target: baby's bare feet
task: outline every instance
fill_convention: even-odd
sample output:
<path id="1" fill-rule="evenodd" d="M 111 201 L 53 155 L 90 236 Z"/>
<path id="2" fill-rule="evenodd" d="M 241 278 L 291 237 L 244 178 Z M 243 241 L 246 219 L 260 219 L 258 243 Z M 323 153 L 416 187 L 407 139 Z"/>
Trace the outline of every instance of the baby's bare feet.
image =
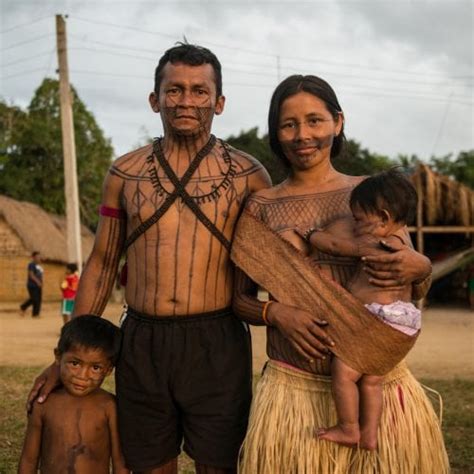
<path id="1" fill-rule="evenodd" d="M 349 447 L 356 447 L 359 442 L 360 438 L 360 434 L 359 430 L 358 425 L 336 425 L 326 429 L 322 428 L 316 429 L 316 434 L 319 439 L 337 443 Z"/>
<path id="2" fill-rule="evenodd" d="M 377 432 L 372 432 L 371 430 L 364 431 L 362 431 L 360 435 L 360 448 L 363 449 L 367 450 L 372 451 L 376 450 L 377 446 Z"/>

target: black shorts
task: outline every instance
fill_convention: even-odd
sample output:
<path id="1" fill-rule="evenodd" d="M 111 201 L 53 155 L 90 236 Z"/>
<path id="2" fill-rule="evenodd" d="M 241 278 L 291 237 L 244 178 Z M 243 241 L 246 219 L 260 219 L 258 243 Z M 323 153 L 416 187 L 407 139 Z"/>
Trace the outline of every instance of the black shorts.
<path id="1" fill-rule="evenodd" d="M 237 319 L 229 309 L 200 315 L 173 317 L 154 317 L 141 315 L 129 309 L 122 327 L 123 335 L 123 347 L 116 369 L 116 386 L 120 437 L 127 467 L 133 470 L 143 470 L 159 466 L 178 456 L 184 438 L 183 450 L 198 463 L 216 467 L 231 468 L 236 466 L 239 449 L 245 435 L 251 399 L 251 354 L 250 333 L 246 325 Z"/>

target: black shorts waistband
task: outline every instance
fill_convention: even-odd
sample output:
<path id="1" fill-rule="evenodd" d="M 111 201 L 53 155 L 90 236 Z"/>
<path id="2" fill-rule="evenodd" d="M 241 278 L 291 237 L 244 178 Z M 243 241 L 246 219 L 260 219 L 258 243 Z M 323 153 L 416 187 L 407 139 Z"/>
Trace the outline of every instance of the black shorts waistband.
<path id="1" fill-rule="evenodd" d="M 139 321 L 151 324 L 180 323 L 192 322 L 207 321 L 215 319 L 234 316 L 231 307 L 223 308 L 221 309 L 203 313 L 175 316 L 177 315 L 167 316 L 158 316 L 150 315 L 136 311 L 132 308 L 128 307 L 126 312 L 127 316 Z"/>

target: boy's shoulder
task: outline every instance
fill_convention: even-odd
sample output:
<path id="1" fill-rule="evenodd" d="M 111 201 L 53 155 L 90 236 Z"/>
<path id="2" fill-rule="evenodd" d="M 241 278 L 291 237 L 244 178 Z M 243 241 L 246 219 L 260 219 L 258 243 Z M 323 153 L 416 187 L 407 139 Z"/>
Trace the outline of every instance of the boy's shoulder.
<path id="1" fill-rule="evenodd" d="M 99 388 L 89 395 L 90 400 L 97 408 L 101 408 L 106 410 L 115 409 L 116 403 L 116 399 L 115 395 L 101 388 Z"/>

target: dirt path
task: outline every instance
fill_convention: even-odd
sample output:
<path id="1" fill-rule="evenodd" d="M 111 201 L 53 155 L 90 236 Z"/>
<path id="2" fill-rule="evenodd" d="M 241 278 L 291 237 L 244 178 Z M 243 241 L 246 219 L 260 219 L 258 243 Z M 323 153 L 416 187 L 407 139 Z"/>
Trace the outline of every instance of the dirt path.
<path id="1" fill-rule="evenodd" d="M 474 313 L 466 309 L 440 308 L 428 308 L 423 315 L 423 329 L 418 341 L 408 358 L 409 364 L 416 377 L 441 378 L 463 378 L 474 379 Z M 20 318 L 16 304 L 0 304 L 0 365 L 35 366 L 45 366 L 53 360 L 52 352 L 58 337 L 62 322 L 59 314 L 59 303 L 45 304 L 40 320 L 29 317 Z M 265 329 L 258 327 L 252 327 L 254 355 L 254 371 L 259 372 L 265 360 Z M 106 308 L 105 317 L 117 324 L 121 311 L 121 305 L 111 304 Z"/>

